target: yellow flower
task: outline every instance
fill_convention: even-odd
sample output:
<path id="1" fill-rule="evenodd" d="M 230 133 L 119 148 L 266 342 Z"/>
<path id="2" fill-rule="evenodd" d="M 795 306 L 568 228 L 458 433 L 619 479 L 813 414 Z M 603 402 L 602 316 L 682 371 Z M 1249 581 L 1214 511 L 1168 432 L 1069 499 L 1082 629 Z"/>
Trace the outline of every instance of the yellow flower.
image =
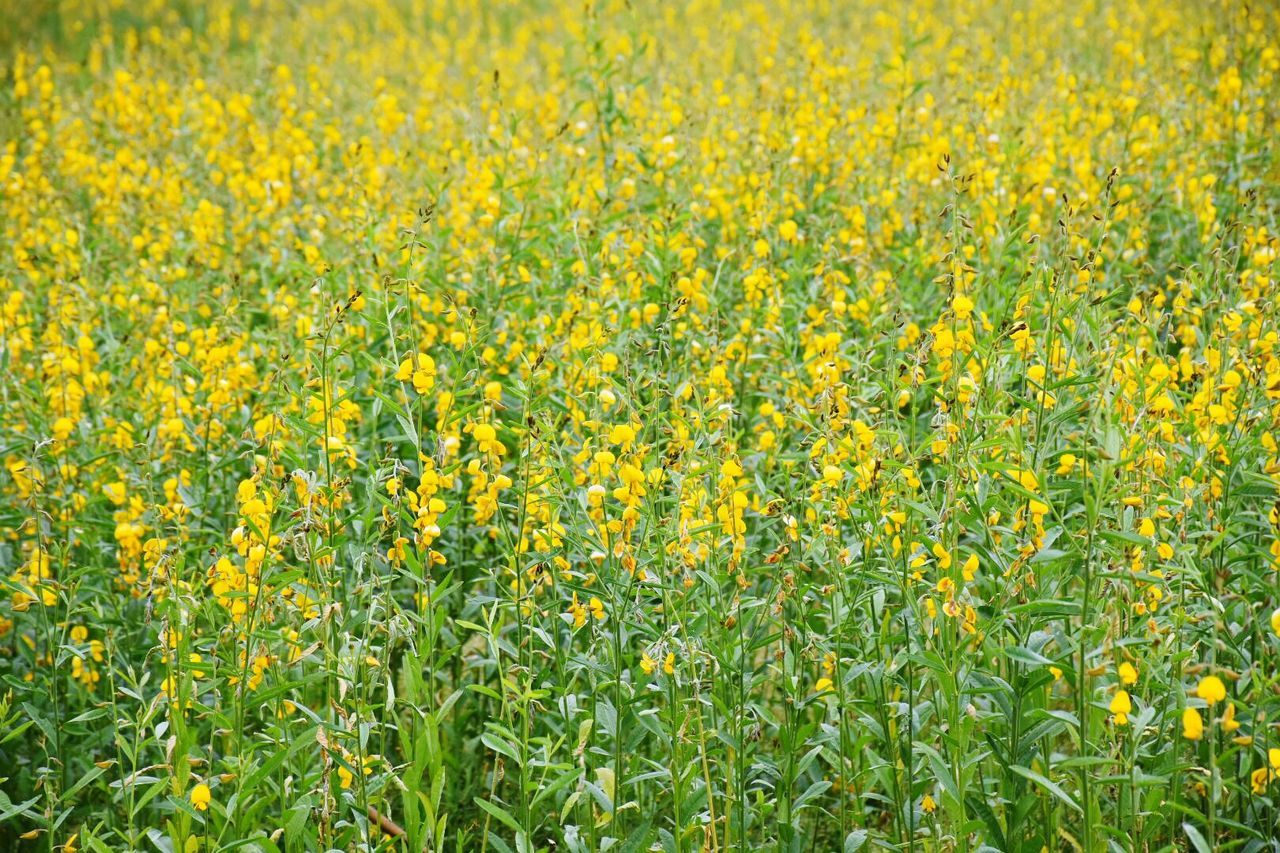
<path id="1" fill-rule="evenodd" d="M 646 652 L 642 654 L 640 665 L 646 675 L 652 675 L 655 670 L 657 665 L 655 660 Z"/>
<path id="2" fill-rule="evenodd" d="M 930 794 L 925 794 L 922 800 L 921 805 L 922 810 L 927 814 L 931 814 L 935 812 L 937 807 L 936 803 Z"/>
<path id="3" fill-rule="evenodd" d="M 1115 695 L 1110 702 L 1109 709 L 1113 715 L 1115 724 L 1121 726 L 1126 725 L 1128 721 L 1128 716 L 1132 709 L 1130 697 L 1126 691 L 1120 690 Z"/>
<path id="4" fill-rule="evenodd" d="M 199 783 L 191 790 L 190 797 L 190 801 L 195 808 L 199 811 L 206 811 L 212 798 L 210 789 L 206 783 Z"/>
<path id="5" fill-rule="evenodd" d="M 1203 721 L 1198 711 L 1189 706 L 1184 709 L 1182 717 L 1183 733 L 1183 737 L 1190 740 L 1198 740 L 1202 738 L 1203 734 Z"/>
<path id="6" fill-rule="evenodd" d="M 340 762 L 336 768 L 339 776 L 340 786 L 343 790 L 349 790 L 355 778 L 355 774 Z M 368 754 L 359 765 L 363 776 L 369 776 L 372 772 L 374 763 L 378 760 L 378 756 Z M 355 763 L 355 756 L 343 749 L 343 756 L 350 762 Z"/>
<path id="7" fill-rule="evenodd" d="M 1218 677 L 1210 675 L 1202 678 L 1197 687 L 1196 695 L 1211 706 L 1216 703 L 1225 699 L 1226 695 L 1225 685 Z"/>
<path id="8" fill-rule="evenodd" d="M 816 693 L 824 693 L 833 690 L 833 683 L 831 679 L 826 677 L 821 677 L 816 683 L 814 688 Z"/>
<path id="9" fill-rule="evenodd" d="M 397 381 L 411 381 L 416 392 L 421 395 L 425 395 L 431 391 L 435 382 L 436 365 L 432 357 L 424 353 L 419 353 L 416 357 L 416 364 L 413 358 L 407 358 L 400 363 L 396 375 Z"/>
<path id="10" fill-rule="evenodd" d="M 572 618 L 573 629 L 581 628 L 587 622 L 587 609 L 580 603 L 576 591 L 572 597 L 572 601 L 567 612 Z"/>
<path id="11" fill-rule="evenodd" d="M 626 449 L 636 438 L 635 430 L 628 424 L 619 424 L 612 427 L 609 436 L 609 441 L 614 444 L 622 445 Z"/>
<path id="12" fill-rule="evenodd" d="M 502 447 L 501 443 L 496 440 L 496 431 L 494 427 L 487 423 L 479 423 L 474 426 L 472 433 L 478 444 L 478 447 L 481 453 L 488 453 L 490 452 L 501 453 Z"/>
<path id="13" fill-rule="evenodd" d="M 1234 703 L 1229 703 L 1220 721 L 1225 733 L 1230 734 L 1240 728 L 1240 724 L 1235 718 L 1236 711 Z"/>
<path id="14" fill-rule="evenodd" d="M 1135 667 L 1131 664 L 1127 662 L 1122 662 L 1118 668 L 1118 674 L 1123 685 L 1131 685 L 1135 684 L 1138 678 L 1138 673 Z"/>

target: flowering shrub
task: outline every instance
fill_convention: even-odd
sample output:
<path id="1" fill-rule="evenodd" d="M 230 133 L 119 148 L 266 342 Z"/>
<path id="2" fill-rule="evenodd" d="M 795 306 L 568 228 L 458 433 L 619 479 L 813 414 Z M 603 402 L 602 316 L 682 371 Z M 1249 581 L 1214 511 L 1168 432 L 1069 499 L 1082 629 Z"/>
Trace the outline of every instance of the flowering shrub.
<path id="1" fill-rule="evenodd" d="M 1280 842 L 1280 336 L 1276 295 L 1280 13 L 1267 3 L 728 2 L 451 3 L 422 0 L 34 0 L 0 12 L 0 848 L 20 850 L 843 850 L 1270 849 Z"/>

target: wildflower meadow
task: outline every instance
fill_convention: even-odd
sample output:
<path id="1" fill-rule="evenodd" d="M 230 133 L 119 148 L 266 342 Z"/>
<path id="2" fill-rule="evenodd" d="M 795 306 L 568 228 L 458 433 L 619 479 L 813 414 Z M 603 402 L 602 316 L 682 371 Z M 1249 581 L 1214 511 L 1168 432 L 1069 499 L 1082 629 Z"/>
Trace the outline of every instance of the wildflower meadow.
<path id="1" fill-rule="evenodd" d="M 457 851 L 466 852 L 1280 851 L 1280 7 L 1266 0 L 795 0 L 0 0 L 0 851 Z"/>

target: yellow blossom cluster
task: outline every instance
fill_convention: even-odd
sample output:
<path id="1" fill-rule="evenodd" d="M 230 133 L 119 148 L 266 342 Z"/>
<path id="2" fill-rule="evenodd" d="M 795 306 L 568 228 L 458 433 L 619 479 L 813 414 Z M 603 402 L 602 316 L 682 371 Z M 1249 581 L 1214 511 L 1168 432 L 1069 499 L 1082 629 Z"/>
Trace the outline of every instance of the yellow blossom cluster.
<path id="1" fill-rule="evenodd" d="M 1280 837 L 1280 303 L 1280 9 L 1243 3 L 722 0 L 462 3 L 440 0 L 38 0 L 0 10 L 0 811 L 0 849 L 543 850 L 952 849 L 1265 848 Z"/>

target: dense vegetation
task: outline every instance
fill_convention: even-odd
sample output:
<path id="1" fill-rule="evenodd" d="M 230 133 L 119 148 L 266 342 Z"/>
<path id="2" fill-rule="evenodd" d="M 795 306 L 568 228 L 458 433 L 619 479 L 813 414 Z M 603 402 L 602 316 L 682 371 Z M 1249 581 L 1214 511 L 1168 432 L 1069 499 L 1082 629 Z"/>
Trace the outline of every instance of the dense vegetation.
<path id="1" fill-rule="evenodd" d="M 997 2 L 435 2 L 427 0 L 47 0 L 0 9 L 0 849 L 28 850 L 796 851 L 1280 849 L 1280 309 L 1275 300 L 1280 203 L 1280 12 L 1268 3 L 1004 0 Z"/>

